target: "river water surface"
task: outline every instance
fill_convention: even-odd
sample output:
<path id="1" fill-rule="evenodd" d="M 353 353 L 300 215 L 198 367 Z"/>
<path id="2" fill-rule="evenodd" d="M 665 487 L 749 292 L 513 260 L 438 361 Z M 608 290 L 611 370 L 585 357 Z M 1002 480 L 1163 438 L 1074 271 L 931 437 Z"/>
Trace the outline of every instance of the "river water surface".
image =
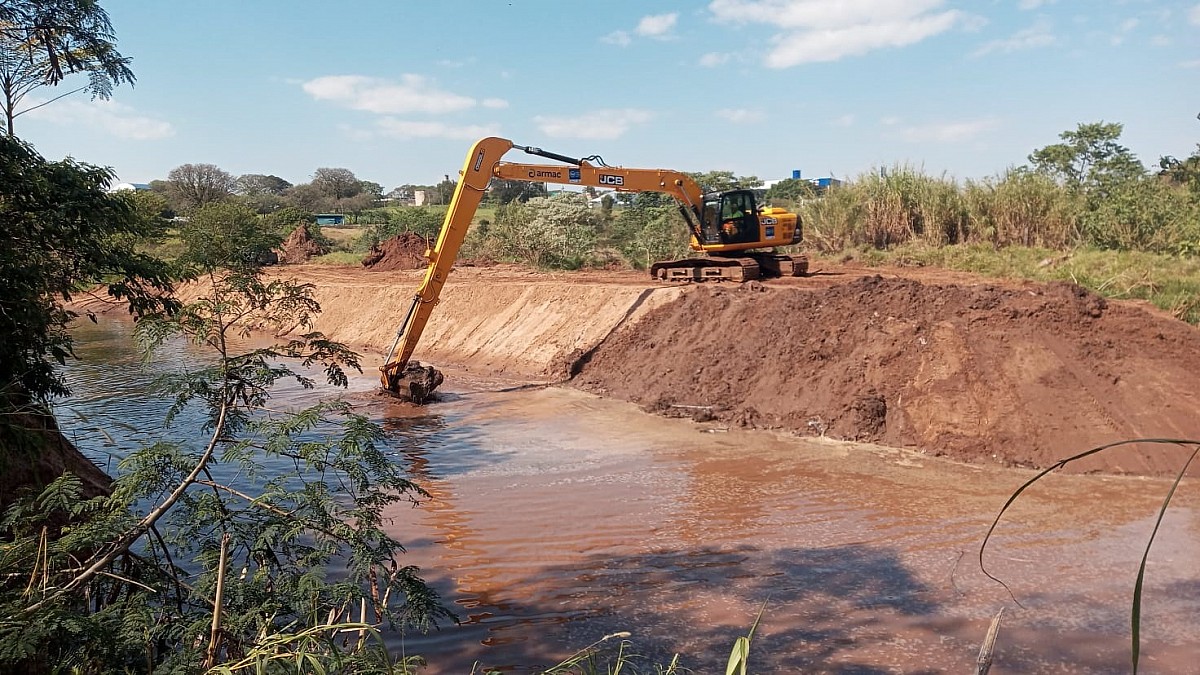
<path id="1" fill-rule="evenodd" d="M 987 569 L 1007 583 L 1013 594 L 981 574 L 977 557 L 981 538 L 1009 494 L 1032 475 L 1027 471 L 959 465 L 901 450 L 737 430 L 647 415 L 633 406 L 562 388 L 528 388 L 450 372 L 444 400 L 419 410 L 372 397 L 373 375 L 355 379 L 347 395 L 386 427 L 394 456 L 431 497 L 418 507 L 397 507 L 391 531 L 408 549 L 401 563 L 417 565 L 462 621 L 428 633 L 391 637 L 395 651 L 426 656 L 429 673 L 466 673 L 481 666 L 535 673 L 610 633 L 626 631 L 645 671 L 679 653 L 680 663 L 698 673 L 722 673 L 732 642 L 759 621 L 750 651 L 753 672 L 969 673 L 992 615 L 1006 609 L 992 673 L 1129 672 L 1129 608 L 1137 567 L 1169 481 L 1117 477 L 1053 476 L 1017 502 L 988 547 Z M 139 444 L 165 437 L 202 439 L 188 414 L 170 431 L 160 422 L 168 404 L 148 392 L 150 379 L 202 356 L 184 344 L 171 345 L 156 361 L 140 367 L 124 322 L 79 326 L 79 362 L 68 369 L 74 396 L 58 406 L 62 427 L 103 468 Z M 1195 622 L 1200 618 L 1200 485 L 1185 481 L 1151 551 L 1143 603 L 1142 673 L 1197 673 Z M 319 395 L 293 388 L 281 391 L 276 404 L 305 405 Z"/>

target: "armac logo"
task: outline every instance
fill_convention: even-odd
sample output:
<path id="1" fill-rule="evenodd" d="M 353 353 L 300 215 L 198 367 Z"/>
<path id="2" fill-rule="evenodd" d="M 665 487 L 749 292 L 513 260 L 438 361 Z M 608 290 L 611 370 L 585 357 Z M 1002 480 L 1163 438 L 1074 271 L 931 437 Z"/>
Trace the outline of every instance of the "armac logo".
<path id="1" fill-rule="evenodd" d="M 624 180 L 622 176 L 606 174 L 599 174 L 599 183 L 603 185 L 623 186 Z"/>
<path id="2" fill-rule="evenodd" d="M 562 175 L 561 171 L 533 170 L 528 170 L 528 178 L 550 178 L 561 179 Z"/>

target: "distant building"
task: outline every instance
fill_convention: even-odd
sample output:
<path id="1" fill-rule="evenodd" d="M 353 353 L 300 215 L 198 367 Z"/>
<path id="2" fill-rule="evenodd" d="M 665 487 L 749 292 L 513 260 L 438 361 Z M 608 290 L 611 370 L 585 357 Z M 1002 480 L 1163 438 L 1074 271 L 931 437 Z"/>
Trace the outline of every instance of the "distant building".
<path id="1" fill-rule="evenodd" d="M 317 225 L 324 226 L 334 226 L 343 225 L 345 222 L 345 216 L 342 214 L 316 214 L 315 217 Z"/>
<path id="2" fill-rule="evenodd" d="M 817 188 L 818 193 L 822 192 L 831 187 L 836 187 L 842 185 L 843 181 L 831 177 L 827 177 L 803 179 L 800 170 L 792 170 L 790 178 L 766 180 L 760 189 L 767 190 L 786 180 L 805 180 Z"/>
<path id="3" fill-rule="evenodd" d="M 412 190 L 404 187 L 398 187 L 384 195 L 384 200 L 390 203 L 408 204 L 412 204 L 414 200 L 414 195 Z"/>
<path id="4" fill-rule="evenodd" d="M 415 206 L 424 206 L 429 200 L 428 191 L 424 190 L 413 190 L 412 203 Z"/>
<path id="5" fill-rule="evenodd" d="M 151 189 L 149 184 L 141 183 L 120 182 L 113 185 L 108 189 L 108 192 L 112 193 L 124 191 L 148 191 Z"/>

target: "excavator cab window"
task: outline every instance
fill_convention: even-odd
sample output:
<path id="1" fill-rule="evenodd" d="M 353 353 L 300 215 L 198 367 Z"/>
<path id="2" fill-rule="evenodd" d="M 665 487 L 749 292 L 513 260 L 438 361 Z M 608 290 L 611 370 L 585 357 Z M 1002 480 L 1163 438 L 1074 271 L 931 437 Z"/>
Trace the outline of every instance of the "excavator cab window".
<path id="1" fill-rule="evenodd" d="M 721 228 L 721 221 L 719 216 L 721 207 L 720 196 L 717 195 L 706 196 L 703 206 L 702 223 L 702 231 L 705 244 L 718 244 L 723 243 Z"/>
<path id="2" fill-rule="evenodd" d="M 738 190 L 724 193 L 721 197 L 720 209 L 721 229 L 721 238 L 724 243 L 730 244 L 755 242 L 759 240 L 759 225 L 753 192 L 746 190 Z"/>

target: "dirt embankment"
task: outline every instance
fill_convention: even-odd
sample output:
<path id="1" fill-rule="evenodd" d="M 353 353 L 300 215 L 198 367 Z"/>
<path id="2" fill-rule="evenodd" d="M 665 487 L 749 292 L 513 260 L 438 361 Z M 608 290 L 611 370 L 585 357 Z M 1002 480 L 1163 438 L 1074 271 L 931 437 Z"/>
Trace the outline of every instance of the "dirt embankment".
<path id="1" fill-rule="evenodd" d="M 81 498 L 86 499 L 111 493 L 112 479 L 89 460 L 61 433 L 53 416 L 34 412 L 8 413 L 0 425 L 0 441 L 5 449 L 5 456 L 0 458 L 0 512 L 6 510 L 26 489 L 35 495 L 66 472 L 72 473 L 80 480 Z"/>
<path id="2" fill-rule="evenodd" d="M 634 329 L 622 331 L 597 349 L 575 382 L 586 390 L 637 402 L 664 412 L 686 412 L 742 424 L 910 447 L 959 459 L 1042 467 L 1102 443 L 1142 437 L 1200 438 L 1200 335 L 1195 328 L 1131 304 L 1111 303 L 1071 284 L 1029 284 L 1022 287 L 939 285 L 871 276 L 812 291 L 745 284 L 739 287 L 697 287 L 676 302 L 649 313 Z M 1076 469 L 1158 474 L 1180 467 L 1182 454 L 1160 445 L 1145 452 L 1122 450 L 1077 465 Z"/>
<path id="3" fill-rule="evenodd" d="M 637 273 L 595 272 L 548 274 L 514 266 L 455 268 L 414 356 L 418 360 L 512 377 L 571 382 L 585 390 L 638 403 L 658 412 L 910 448 L 967 461 L 1043 467 L 1099 444 L 1142 437 L 1200 438 L 1200 330 L 1139 304 L 1106 301 L 1074 285 L 995 282 L 938 270 L 888 270 L 886 279 L 868 269 L 831 267 L 816 277 L 734 285 L 660 286 Z M 365 352 L 364 369 L 373 374 L 392 342 L 424 271 L 298 266 L 278 271 L 312 284 L 323 310 L 313 328 Z M 1179 467 L 1183 451 L 1166 446 L 1144 446 L 1099 455 L 1072 468 L 1163 475 Z"/>

